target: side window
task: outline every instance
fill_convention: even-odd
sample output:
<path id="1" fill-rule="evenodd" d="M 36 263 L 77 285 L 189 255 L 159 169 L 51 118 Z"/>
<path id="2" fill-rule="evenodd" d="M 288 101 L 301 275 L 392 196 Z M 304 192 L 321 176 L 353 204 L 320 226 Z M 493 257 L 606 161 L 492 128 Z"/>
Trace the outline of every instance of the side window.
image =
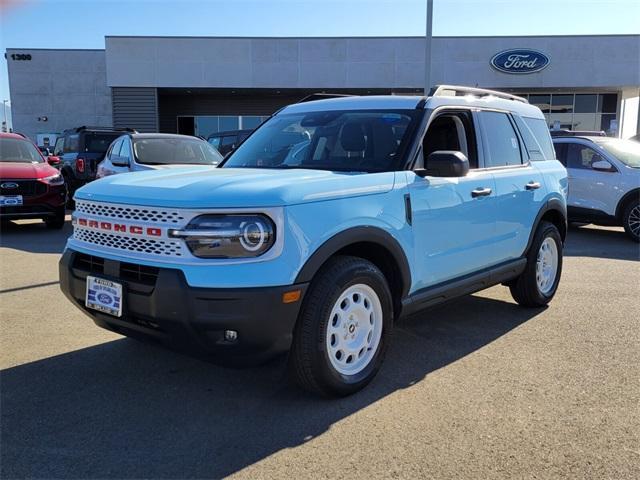
<path id="1" fill-rule="evenodd" d="M 545 141 L 541 139 L 537 139 L 535 134 L 520 116 L 516 115 L 512 115 L 518 130 L 522 138 L 530 160 L 533 161 L 542 161 L 553 158 L 552 157 L 544 158 L 547 157 L 547 153 L 541 145 Z M 544 128 L 544 135 L 548 137 L 549 133 L 545 123 Z"/>
<path id="2" fill-rule="evenodd" d="M 120 150 L 119 156 L 122 163 L 129 163 L 131 155 L 130 154 L 130 144 L 129 140 L 127 137 L 123 138 Z"/>
<path id="3" fill-rule="evenodd" d="M 582 169 L 592 169 L 591 165 L 596 162 L 603 160 L 602 156 L 597 152 L 591 148 L 580 144 L 567 144 L 567 168 Z"/>
<path id="4" fill-rule="evenodd" d="M 113 144 L 109 153 L 109 160 L 113 162 L 118 162 L 119 157 L 119 153 L 122 143 L 122 139 L 119 139 Z"/>
<path id="5" fill-rule="evenodd" d="M 64 148 L 63 149 L 64 153 L 77 152 L 79 151 L 79 136 L 80 135 L 76 134 L 74 135 L 70 135 L 66 137 L 65 138 Z"/>
<path id="6" fill-rule="evenodd" d="M 63 153 L 64 141 L 64 137 L 58 137 L 55 144 L 54 151 L 54 155 L 57 156 L 61 155 Z"/>
<path id="7" fill-rule="evenodd" d="M 553 144 L 555 151 L 557 160 L 558 159 L 566 168 L 567 164 L 567 144 L 565 143 L 555 143 Z"/>
<path id="8" fill-rule="evenodd" d="M 485 168 L 495 167 L 517 165 L 522 164 L 522 154 L 518 137 L 509 117 L 506 113 L 487 111 L 481 111 L 480 115 L 482 122 L 483 133 L 485 142 Z"/>
<path id="9" fill-rule="evenodd" d="M 212 137 L 208 139 L 208 141 L 214 148 L 219 149 L 221 141 L 221 137 Z"/>
<path id="10" fill-rule="evenodd" d="M 552 141 L 547 123 L 545 119 L 523 117 L 522 119 L 532 132 L 541 148 L 543 153 L 547 160 L 553 159 L 553 155 L 554 153 Z"/>
<path id="11" fill-rule="evenodd" d="M 222 137 L 221 144 L 222 147 L 231 147 L 236 141 L 236 137 L 235 135 L 233 136 L 226 136 Z"/>
<path id="12" fill-rule="evenodd" d="M 415 166 L 427 168 L 428 156 L 433 152 L 445 150 L 462 152 L 469 160 L 470 169 L 478 168 L 477 146 L 474 127 L 471 113 L 467 111 L 452 111 L 439 114 L 430 124 L 423 140 L 422 155 L 424 156 L 417 161 L 423 164 Z"/>

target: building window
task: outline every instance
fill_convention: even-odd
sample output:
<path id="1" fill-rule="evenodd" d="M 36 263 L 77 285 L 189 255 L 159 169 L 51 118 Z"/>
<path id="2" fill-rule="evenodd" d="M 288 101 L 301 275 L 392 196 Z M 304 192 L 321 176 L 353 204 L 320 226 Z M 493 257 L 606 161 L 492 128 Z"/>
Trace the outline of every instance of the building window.
<path id="1" fill-rule="evenodd" d="M 194 116 L 194 135 L 206 138 L 213 134 L 226 131 L 245 130 L 253 130 L 269 117 L 267 116 L 248 116 L 229 115 L 225 116 Z M 184 133 L 179 131 L 178 133 Z"/>
<path id="2" fill-rule="evenodd" d="M 539 107 L 544 114 L 550 129 L 557 128 L 561 129 L 595 131 L 603 131 L 610 136 L 616 136 L 618 132 L 618 123 L 616 114 L 619 96 L 615 93 L 599 94 L 584 94 L 580 93 L 572 94 L 537 94 L 518 94 L 521 96 L 528 97 L 529 103 Z"/>

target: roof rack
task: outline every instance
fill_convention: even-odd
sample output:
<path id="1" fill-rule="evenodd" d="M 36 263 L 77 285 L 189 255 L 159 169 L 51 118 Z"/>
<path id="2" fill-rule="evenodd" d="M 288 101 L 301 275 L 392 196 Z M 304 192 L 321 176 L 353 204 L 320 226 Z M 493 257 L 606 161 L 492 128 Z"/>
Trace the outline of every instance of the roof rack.
<path id="1" fill-rule="evenodd" d="M 468 94 L 480 97 L 487 96 L 493 96 L 507 100 L 518 101 L 524 103 L 529 103 L 527 99 L 511 94 L 498 91 L 480 88 L 462 86 L 446 85 L 438 85 L 431 89 L 428 95 L 433 97 L 452 96 L 463 96 Z"/>
<path id="2" fill-rule="evenodd" d="M 606 132 L 602 130 L 598 131 L 576 130 L 560 129 L 556 130 L 552 129 L 551 128 L 550 133 L 552 137 L 573 136 L 606 136 Z"/>
<path id="3" fill-rule="evenodd" d="M 135 129 L 127 127 L 119 127 L 95 126 L 91 126 L 83 125 L 75 128 L 67 129 L 67 131 L 78 132 L 85 130 L 101 130 L 110 131 L 138 133 Z"/>
<path id="4" fill-rule="evenodd" d="M 311 101 L 326 99 L 346 97 L 352 97 L 356 95 L 346 94 L 322 93 L 314 93 L 304 97 L 295 103 L 303 103 Z"/>

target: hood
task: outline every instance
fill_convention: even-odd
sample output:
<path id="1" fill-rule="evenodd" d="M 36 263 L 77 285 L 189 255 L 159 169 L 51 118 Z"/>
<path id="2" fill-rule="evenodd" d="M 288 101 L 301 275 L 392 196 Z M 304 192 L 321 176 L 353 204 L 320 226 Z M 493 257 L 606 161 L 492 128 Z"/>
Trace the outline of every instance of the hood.
<path id="1" fill-rule="evenodd" d="M 138 205 L 183 208 L 219 208 L 272 207 L 381 193 L 392 190 L 394 182 L 394 172 L 387 172 L 370 174 L 362 173 L 351 173 L 298 169 L 278 170 L 274 169 L 214 168 L 204 166 L 129 173 L 110 176 L 86 185 L 76 192 L 76 199 L 90 200 Z"/>
<path id="2" fill-rule="evenodd" d="M 0 162 L 0 179 L 34 179 L 43 178 L 57 174 L 59 171 L 51 166 L 47 163 L 36 163 L 14 162 Z"/>

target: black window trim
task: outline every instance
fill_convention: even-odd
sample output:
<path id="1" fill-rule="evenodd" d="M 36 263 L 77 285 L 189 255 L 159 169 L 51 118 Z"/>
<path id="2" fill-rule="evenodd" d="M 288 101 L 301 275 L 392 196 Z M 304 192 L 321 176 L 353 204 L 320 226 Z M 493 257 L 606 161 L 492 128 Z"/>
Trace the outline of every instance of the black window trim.
<path id="1" fill-rule="evenodd" d="M 518 140 L 521 160 L 521 164 L 517 165 L 507 165 L 487 167 L 486 168 L 484 160 L 486 155 L 483 155 L 483 167 L 475 170 L 476 171 L 491 171 L 524 168 L 531 167 L 531 161 L 525 147 L 516 124 L 512 116 L 513 112 L 506 110 L 486 107 L 477 108 L 478 118 L 481 112 L 493 112 L 506 114 L 508 119 L 510 122 Z M 479 118 L 479 123 L 482 135 L 482 147 L 483 153 L 486 146 L 484 125 L 481 118 Z"/>

